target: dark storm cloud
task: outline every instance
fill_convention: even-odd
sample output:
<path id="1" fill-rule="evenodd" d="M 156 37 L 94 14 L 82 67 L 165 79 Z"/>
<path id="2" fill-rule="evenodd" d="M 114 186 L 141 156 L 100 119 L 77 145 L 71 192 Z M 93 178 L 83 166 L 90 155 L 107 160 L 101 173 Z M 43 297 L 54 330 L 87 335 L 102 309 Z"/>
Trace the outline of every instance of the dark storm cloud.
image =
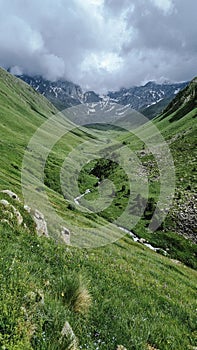
<path id="1" fill-rule="evenodd" d="M 197 52 L 197 24 L 196 20 L 197 6 L 197 2 L 190 0 L 186 2 L 178 0 L 137 0 L 130 2 L 130 9 L 126 0 L 127 11 L 126 13 L 127 31 L 131 30 L 130 40 L 125 44 L 123 44 L 121 54 L 125 61 L 124 72 L 126 77 L 126 71 L 129 71 L 129 65 L 131 69 L 132 81 L 136 82 L 140 80 L 159 79 L 164 78 L 172 80 L 181 80 L 190 79 L 196 74 Z M 106 4 L 113 14 L 117 8 L 117 4 L 109 0 L 106 0 Z M 129 84 L 129 78 L 124 82 Z"/>
<path id="2" fill-rule="evenodd" d="M 184 1 L 176 0 L 54 0 L 0 0 L 0 65 L 6 68 L 11 67 L 14 72 L 24 72 L 30 74 L 40 74 L 50 79 L 66 78 L 77 82 L 86 88 L 98 90 L 117 88 L 141 83 L 153 79 L 157 80 L 166 79 L 177 81 L 191 79 L 196 73 L 197 51 L 197 27 L 196 22 L 197 2 L 190 0 Z"/>

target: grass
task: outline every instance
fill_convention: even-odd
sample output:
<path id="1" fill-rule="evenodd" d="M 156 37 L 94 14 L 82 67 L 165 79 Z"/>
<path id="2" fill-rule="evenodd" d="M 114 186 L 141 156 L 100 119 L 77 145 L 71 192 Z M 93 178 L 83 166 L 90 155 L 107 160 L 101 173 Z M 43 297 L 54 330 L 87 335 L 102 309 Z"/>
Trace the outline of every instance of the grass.
<path id="1" fill-rule="evenodd" d="M 59 173 L 66 155 L 77 147 L 81 147 L 84 140 L 93 142 L 99 138 L 104 144 L 111 136 L 133 151 L 140 152 L 144 149 L 143 142 L 137 138 L 120 130 L 79 130 L 75 129 L 57 142 L 52 149 L 47 159 L 45 170 L 45 188 L 51 204 L 58 214 L 66 220 L 74 245 L 81 243 L 81 235 L 88 230 L 95 232 L 95 237 L 113 243 L 96 248 L 87 249 L 89 235 L 82 249 L 65 245 L 56 234 L 51 238 L 37 237 L 33 220 L 23 208 L 23 203 L 18 203 L 4 194 L 0 193 L 0 199 L 6 199 L 19 210 L 25 220 L 21 226 L 17 225 L 15 217 L 10 218 L 3 205 L 0 205 L 0 349 L 13 350 L 62 350 L 76 348 L 83 349 L 115 350 L 118 345 L 123 345 L 126 349 L 143 350 L 154 348 L 165 350 L 186 350 L 196 346 L 197 342 L 195 309 L 196 311 L 196 271 L 185 265 L 195 266 L 196 246 L 189 241 L 169 230 L 159 231 L 152 235 L 146 228 L 147 221 L 144 217 L 135 229 L 136 233 L 169 251 L 168 258 L 153 252 L 144 246 L 133 242 L 130 236 L 121 237 L 121 233 L 113 223 L 109 225 L 103 214 L 81 212 L 71 199 L 73 195 L 71 191 L 72 176 L 68 178 L 68 193 L 62 193 L 59 177 Z M 1 154 L 2 160 L 0 189 L 10 189 L 22 197 L 20 176 L 23 156 L 30 137 L 45 120 L 57 112 L 52 105 L 26 85 L 0 69 L 1 135 Z M 106 214 L 108 221 L 110 214 L 112 220 L 120 213 L 128 199 L 125 195 L 129 189 L 126 175 L 121 166 L 115 167 L 112 173 L 110 162 L 106 166 L 109 180 L 113 181 L 116 187 L 117 196 Z M 173 123 L 166 120 L 158 121 L 158 125 L 167 139 L 171 139 L 179 133 L 184 132 L 184 122 L 189 128 L 188 138 L 193 142 L 193 130 L 192 114 Z M 97 173 L 91 173 L 96 166 L 94 161 L 81 169 L 81 192 L 90 185 L 95 191 L 86 195 L 93 199 L 98 195 L 95 185 Z M 158 196 L 157 170 L 151 167 L 152 158 L 150 154 L 140 155 L 149 171 L 151 193 L 149 197 L 155 200 Z M 77 160 L 70 158 L 70 173 L 77 168 Z M 176 171 L 182 176 L 184 166 L 182 160 Z M 191 170 L 193 166 L 193 148 L 190 153 Z M 179 191 L 188 191 L 182 181 Z M 130 214 L 126 224 L 129 229 L 132 223 Z M 133 185 L 134 199 L 139 188 Z M 44 196 L 39 188 L 38 195 L 42 200 Z M 143 132 L 148 135 L 149 129 L 148 125 Z M 9 224 L 1 221 L 4 217 L 8 219 Z M 155 205 L 150 200 L 149 209 Z M 178 152 L 176 146 L 172 152 Z M 120 203 L 122 208 L 114 204 Z M 178 145 L 179 139 L 174 140 Z"/>
<path id="2" fill-rule="evenodd" d="M 20 350 L 21 344 L 28 349 L 56 349 L 55 345 L 58 340 L 65 321 L 69 322 L 77 338 L 82 349 L 95 349 L 97 345 L 101 349 L 115 349 L 119 343 L 130 349 L 147 349 L 147 344 L 155 345 L 159 349 L 187 349 L 189 345 L 195 345 L 195 292 L 196 272 L 184 266 L 150 251 L 144 247 L 133 243 L 131 239 L 126 237 L 110 246 L 98 249 L 86 250 L 64 247 L 49 239 L 39 238 L 34 234 L 18 228 L 11 228 L 7 225 L 1 225 L 1 269 L 4 273 L 1 277 L 1 314 L 0 318 L 1 332 L 0 345 L 12 350 L 15 343 Z M 89 312 L 86 307 L 91 300 Z"/>

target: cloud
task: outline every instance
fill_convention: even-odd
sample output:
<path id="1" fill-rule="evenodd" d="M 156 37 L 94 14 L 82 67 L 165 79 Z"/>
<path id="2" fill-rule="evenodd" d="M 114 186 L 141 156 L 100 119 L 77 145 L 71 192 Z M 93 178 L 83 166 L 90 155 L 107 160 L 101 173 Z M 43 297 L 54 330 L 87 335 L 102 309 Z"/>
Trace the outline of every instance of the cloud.
<path id="1" fill-rule="evenodd" d="M 197 9 L 197 3 L 192 0 L 185 1 L 175 0 L 117 0 L 45 0 L 41 2 L 37 0 L 0 0 L 0 65 L 6 68 L 12 67 L 12 71 L 23 72 L 31 75 L 40 74 L 49 79 L 53 80 L 61 78 L 68 79 L 80 84 L 85 88 L 100 91 L 139 84 L 148 80 L 158 80 L 162 78 L 179 81 L 191 79 L 196 73 L 197 49 L 196 39 L 197 35 L 196 15 Z"/>
<path id="2" fill-rule="evenodd" d="M 167 14 L 168 13 L 173 9 L 173 2 L 170 0 L 151 0 L 153 4 L 165 13 Z"/>

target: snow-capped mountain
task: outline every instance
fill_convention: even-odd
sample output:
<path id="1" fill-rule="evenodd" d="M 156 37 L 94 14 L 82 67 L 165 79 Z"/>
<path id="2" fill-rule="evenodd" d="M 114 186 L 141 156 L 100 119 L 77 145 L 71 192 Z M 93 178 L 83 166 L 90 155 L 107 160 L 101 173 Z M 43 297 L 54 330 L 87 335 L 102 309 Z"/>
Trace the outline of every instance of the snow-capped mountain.
<path id="1" fill-rule="evenodd" d="M 151 118 L 162 111 L 175 96 L 180 91 L 189 83 L 186 82 L 169 84 L 171 83 L 158 84 L 154 82 L 149 82 L 145 85 L 132 87 L 127 89 L 123 88 L 118 91 L 110 92 L 105 96 L 101 96 L 93 91 L 83 92 L 80 86 L 68 81 L 59 80 L 54 82 L 44 79 L 40 76 L 31 77 L 26 75 L 21 75 L 20 78 L 31 86 L 37 91 L 42 94 L 48 99 L 60 110 L 80 104 L 89 103 L 97 103 L 102 101 L 106 102 L 106 101 L 123 105 L 144 113 Z"/>
<path id="2" fill-rule="evenodd" d="M 55 82 L 50 81 L 45 79 L 40 76 L 31 77 L 27 75 L 22 75 L 18 77 L 30 85 L 37 91 L 43 95 L 48 99 L 60 110 L 82 103 L 83 99 L 83 92 L 80 86 L 68 81 L 59 80 Z"/>
<path id="3" fill-rule="evenodd" d="M 172 100 L 177 93 L 181 90 L 188 84 L 187 82 L 170 84 L 171 83 L 158 84 L 154 82 L 149 82 L 143 86 L 132 87 L 127 89 L 123 87 L 121 90 L 114 92 L 109 92 L 108 95 L 110 99 L 120 104 L 125 105 L 130 105 L 130 107 L 136 110 L 141 111 L 165 99 Z"/>

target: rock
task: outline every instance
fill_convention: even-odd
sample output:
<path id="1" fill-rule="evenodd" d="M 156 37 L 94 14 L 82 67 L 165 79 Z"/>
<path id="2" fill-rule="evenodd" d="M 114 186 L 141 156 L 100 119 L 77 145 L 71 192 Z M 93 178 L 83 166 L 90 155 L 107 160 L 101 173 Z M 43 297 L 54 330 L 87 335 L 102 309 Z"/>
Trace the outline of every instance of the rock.
<path id="1" fill-rule="evenodd" d="M 124 346 L 120 345 L 119 344 L 116 350 L 127 350 Z"/>
<path id="2" fill-rule="evenodd" d="M 170 259 L 174 264 L 179 265 L 183 265 L 181 264 L 183 263 L 178 260 L 174 259 Z"/>
<path id="3" fill-rule="evenodd" d="M 149 344 L 148 345 L 148 350 L 160 350 L 154 347 Z"/>
<path id="4" fill-rule="evenodd" d="M 11 207 L 13 210 L 15 217 L 16 215 L 17 220 L 17 224 L 20 226 L 23 222 L 23 218 L 19 211 L 13 206 L 11 204 Z"/>
<path id="5" fill-rule="evenodd" d="M 1 204 L 6 207 L 8 207 L 10 205 L 8 201 L 3 199 L 1 201 L 0 199 L 0 204 Z"/>
<path id="6" fill-rule="evenodd" d="M 11 219 L 13 219 L 13 213 L 16 218 L 17 222 L 17 224 L 20 226 L 23 222 L 23 218 L 19 211 L 12 205 L 10 205 L 10 204 L 6 199 L 5 201 L 4 199 L 0 201 L 1 204 L 7 208 L 8 208 L 12 209 L 12 213 L 11 211 L 9 212 L 8 210 L 4 211 L 4 215 L 10 216 L 8 217 Z M 4 222 L 6 222 L 8 221 L 9 224 L 9 220 L 5 219 Z"/>
<path id="7" fill-rule="evenodd" d="M 44 305 L 44 294 L 42 290 L 36 290 L 36 299 L 35 297 L 36 302 L 40 303 L 40 304 Z"/>
<path id="8" fill-rule="evenodd" d="M 183 192 L 181 195 L 181 199 L 178 195 L 175 201 L 174 206 L 171 210 L 171 214 L 173 219 L 176 223 L 176 232 L 182 235 L 186 238 L 192 239 L 193 243 L 197 243 L 196 226 L 196 220 L 197 212 L 196 207 L 197 199 L 197 195 L 191 192 Z"/>
<path id="9" fill-rule="evenodd" d="M 4 223 L 8 224 L 10 227 L 10 224 L 8 220 L 6 219 L 2 219 L 1 222 Z"/>
<path id="10" fill-rule="evenodd" d="M 47 224 L 45 220 L 44 215 L 36 209 L 32 214 L 33 219 L 36 224 L 36 230 L 38 235 L 40 236 L 44 236 L 49 237 L 48 233 Z"/>
<path id="11" fill-rule="evenodd" d="M 39 211 L 37 209 L 33 210 L 27 205 L 24 205 L 24 209 L 31 215 L 36 225 L 36 231 L 39 236 L 42 236 L 49 237 L 47 226 L 47 224 L 43 214 Z"/>
<path id="12" fill-rule="evenodd" d="M 28 205 L 24 205 L 24 209 L 29 213 L 31 213 L 31 209 Z"/>
<path id="13" fill-rule="evenodd" d="M 145 151 L 141 151 L 140 154 L 141 156 L 145 156 L 146 154 L 146 152 Z"/>
<path id="14" fill-rule="evenodd" d="M 61 234 L 61 235 L 63 239 L 66 244 L 70 244 L 70 232 L 66 227 L 62 227 Z"/>
<path id="15" fill-rule="evenodd" d="M 59 341 L 62 343 L 65 336 L 67 340 L 69 340 L 70 343 L 67 348 L 69 350 L 77 350 L 78 348 L 78 342 L 76 337 L 69 323 L 66 321 L 61 332 L 61 337 Z"/>
<path id="16" fill-rule="evenodd" d="M 11 198 L 16 200 L 20 202 L 20 200 L 18 196 L 13 192 L 9 190 L 2 190 L 1 193 L 5 193 L 6 194 Z"/>
<path id="17" fill-rule="evenodd" d="M 33 291 L 28 292 L 25 296 L 25 300 L 27 304 L 32 303 L 39 303 L 43 305 L 44 305 L 44 294 L 42 290 L 36 290 L 35 292 Z"/>
<path id="18" fill-rule="evenodd" d="M 141 238 L 137 241 L 142 244 L 143 244 L 147 243 L 146 239 L 142 238 Z"/>
<path id="19" fill-rule="evenodd" d="M 13 213 L 8 210 L 5 210 L 4 213 L 9 219 L 13 219 L 13 215 L 14 217 Z"/>

